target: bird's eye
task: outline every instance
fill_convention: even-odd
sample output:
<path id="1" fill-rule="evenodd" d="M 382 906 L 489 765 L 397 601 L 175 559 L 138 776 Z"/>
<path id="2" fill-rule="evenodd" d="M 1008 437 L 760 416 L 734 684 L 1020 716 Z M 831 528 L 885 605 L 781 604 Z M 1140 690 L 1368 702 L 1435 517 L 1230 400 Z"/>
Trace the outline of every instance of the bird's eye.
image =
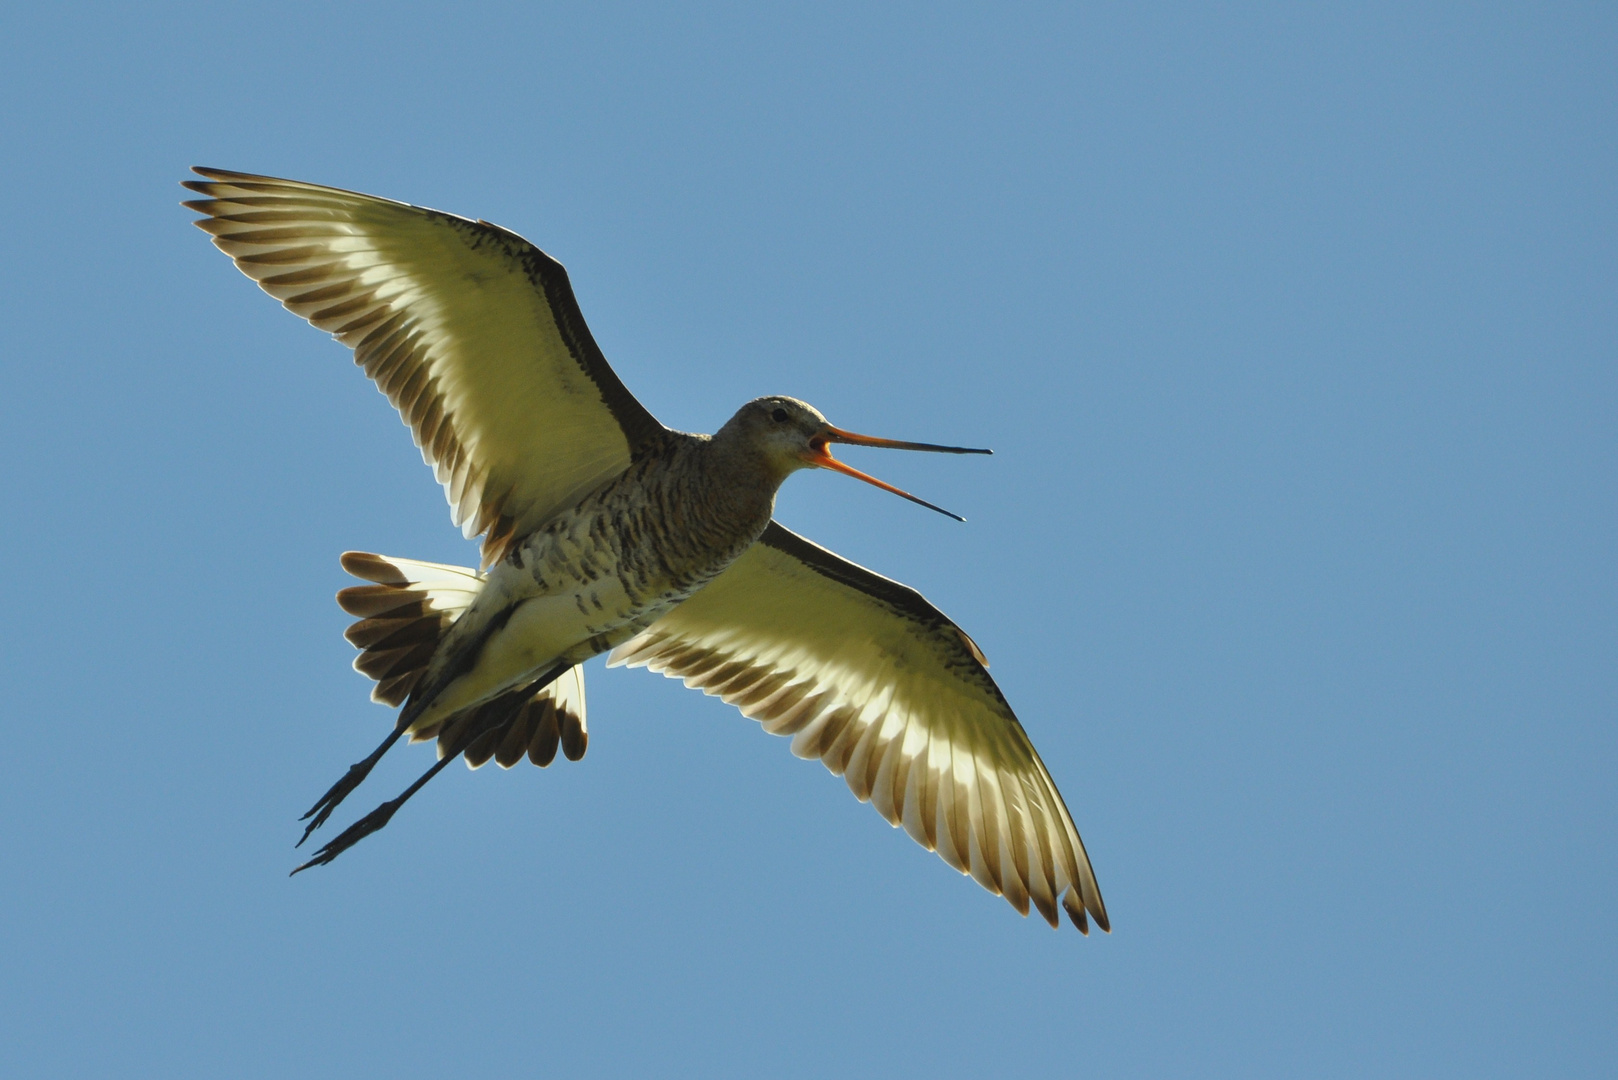
<path id="1" fill-rule="evenodd" d="M 778 423 L 785 423 L 788 419 L 788 414 L 786 410 L 778 407 L 772 413 L 772 419 Z"/>

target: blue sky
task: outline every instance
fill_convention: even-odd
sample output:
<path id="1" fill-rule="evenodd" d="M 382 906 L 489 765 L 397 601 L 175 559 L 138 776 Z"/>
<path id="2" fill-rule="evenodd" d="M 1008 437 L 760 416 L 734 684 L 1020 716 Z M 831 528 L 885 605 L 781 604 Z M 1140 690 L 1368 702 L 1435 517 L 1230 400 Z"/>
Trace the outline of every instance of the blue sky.
<path id="1" fill-rule="evenodd" d="M 1618 598 L 1616 594 L 1618 26 L 1600 5 L 754 6 L 243 5 L 12 5 L 0 13 L 0 188 L 10 209 L 0 279 L 11 512 L 0 517 L 8 777 L 0 785 L 0 1072 L 17 1076 L 917 1076 L 1084 1071 L 1106 1076 L 1610 1075 L 1617 1057 Z M 830 473 L 794 477 L 778 503 L 785 524 L 920 589 L 972 633 L 1066 796 L 1095 861 L 1115 933 L 1055 935 L 953 873 L 730 708 L 645 673 L 589 669 L 591 751 L 581 764 L 446 772 L 380 834 L 328 868 L 289 880 L 296 816 L 387 728 L 341 636 L 338 553 L 348 547 L 458 563 L 474 559 L 401 425 L 339 347 L 277 308 L 188 226 L 177 184 L 191 163 L 264 172 L 364 190 L 502 223 L 563 260 L 597 338 L 633 392 L 669 425 L 711 431 L 748 397 L 790 392 L 855 431 L 996 448 L 989 460 L 849 452 L 848 459 L 967 516 L 962 526 Z M 422 748 L 390 756 L 358 802 L 390 795 L 429 761 Z"/>

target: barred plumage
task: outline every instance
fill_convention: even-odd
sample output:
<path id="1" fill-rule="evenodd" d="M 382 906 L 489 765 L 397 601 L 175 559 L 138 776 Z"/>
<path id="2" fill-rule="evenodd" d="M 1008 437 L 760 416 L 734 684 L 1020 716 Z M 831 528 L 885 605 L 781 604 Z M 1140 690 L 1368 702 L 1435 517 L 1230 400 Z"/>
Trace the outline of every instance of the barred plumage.
<path id="1" fill-rule="evenodd" d="M 675 432 L 658 423 L 625 389 L 590 336 L 562 266 L 522 238 L 491 224 L 334 188 L 200 168 L 198 224 L 243 272 L 300 317 L 335 336 L 400 413 L 466 536 L 483 536 L 482 570 L 348 552 L 343 567 L 368 583 L 341 591 L 338 602 L 357 619 L 346 635 L 361 651 L 354 667 L 375 680 L 374 700 L 401 708 L 392 734 L 317 801 L 304 836 L 320 826 L 399 736 L 438 740 L 439 761 L 412 786 L 351 826 L 298 869 L 327 862 L 387 822 L 401 804 L 457 755 L 473 766 L 582 757 L 587 744 L 581 661 L 612 649 L 610 665 L 648 666 L 731 703 L 771 733 L 790 738 L 794 755 L 818 759 L 888 821 L 1025 914 L 1034 907 L 1055 926 L 1063 909 L 1078 929 L 1110 925 L 1085 849 L 1061 796 L 969 636 L 913 590 L 848 562 L 771 522 L 776 490 L 790 473 L 809 466 L 841 471 L 938 510 L 831 457 L 834 442 L 962 453 L 987 452 L 878 439 L 837 429 L 806 403 L 774 396 L 749 402 L 713 437 Z"/>

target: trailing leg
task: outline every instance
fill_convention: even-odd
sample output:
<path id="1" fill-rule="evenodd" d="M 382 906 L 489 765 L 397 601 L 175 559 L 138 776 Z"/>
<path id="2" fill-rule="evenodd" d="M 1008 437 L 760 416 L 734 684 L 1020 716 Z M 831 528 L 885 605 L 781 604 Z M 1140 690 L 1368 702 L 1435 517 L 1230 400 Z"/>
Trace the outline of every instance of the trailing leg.
<path id="1" fill-rule="evenodd" d="M 385 827 L 399 808 L 447 765 L 458 757 L 482 735 L 510 723 L 537 690 L 548 684 L 569 668 L 562 664 L 537 680 L 506 692 L 478 707 L 472 719 L 464 727 L 453 747 L 396 798 L 383 803 L 318 850 L 313 857 L 293 870 L 293 875 L 311 867 L 328 863 L 363 838 Z M 391 738 L 371 756 L 378 759 L 392 742 Z"/>
<path id="2" fill-rule="evenodd" d="M 375 765 L 404 732 L 403 727 L 396 727 L 368 757 L 350 766 L 347 772 L 298 820 L 309 821 L 302 836 L 294 847 L 300 847 L 313 831 L 323 825 L 333 811 L 366 777 Z"/>
<path id="3" fill-rule="evenodd" d="M 371 696 L 380 703 L 406 706 L 393 731 L 370 756 L 352 766 L 300 820 L 309 822 L 297 846 L 325 822 L 333 810 L 363 781 L 378 761 L 409 727 L 412 709 L 406 702 L 420 680 L 443 635 L 476 596 L 483 578 L 473 569 L 349 551 L 342 556 L 342 567 L 349 573 L 373 584 L 351 587 L 338 592 L 338 604 L 359 619 L 344 634 L 362 652 L 355 662 L 356 669 L 379 682 Z"/>

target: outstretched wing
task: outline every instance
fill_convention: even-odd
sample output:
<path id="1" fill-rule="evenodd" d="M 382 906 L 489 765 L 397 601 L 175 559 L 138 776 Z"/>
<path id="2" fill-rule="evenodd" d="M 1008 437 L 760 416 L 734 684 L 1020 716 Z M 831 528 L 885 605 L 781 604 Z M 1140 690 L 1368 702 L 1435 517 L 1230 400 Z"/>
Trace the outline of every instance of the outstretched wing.
<path id="1" fill-rule="evenodd" d="M 183 204 L 205 216 L 196 222 L 244 273 L 295 313 L 354 349 L 355 359 L 398 410 L 447 495 L 454 521 L 469 538 L 483 533 L 485 565 L 501 557 L 509 543 L 629 465 L 632 454 L 666 430 L 632 396 L 610 368 L 584 322 L 563 266 L 525 240 L 492 224 L 338 189 L 255 175 L 196 168 L 207 180 L 184 183 L 206 197 Z"/>
<path id="2" fill-rule="evenodd" d="M 983 657 L 971 639 L 916 591 L 845 560 L 772 522 L 761 539 L 713 582 L 610 655 L 609 665 L 647 666 L 737 706 L 772 734 L 791 736 L 794 755 L 820 758 L 863 801 L 870 801 L 887 820 L 1026 914 L 1031 902 L 1054 927 L 1060 904 L 1080 931 L 1088 932 L 1086 912 L 1105 930 L 1110 927 L 1095 878 L 1077 830 L 1047 770 L 988 672 Z"/>

